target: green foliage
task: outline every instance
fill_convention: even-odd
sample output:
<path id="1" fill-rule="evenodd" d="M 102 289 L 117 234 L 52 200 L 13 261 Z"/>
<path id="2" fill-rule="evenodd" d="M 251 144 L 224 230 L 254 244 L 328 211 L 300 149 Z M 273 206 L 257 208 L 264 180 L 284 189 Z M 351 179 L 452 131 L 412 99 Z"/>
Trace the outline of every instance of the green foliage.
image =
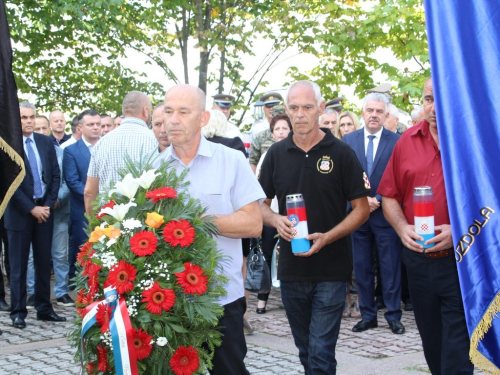
<path id="1" fill-rule="evenodd" d="M 57 107 L 67 112 L 90 107 L 103 111 L 119 112 L 122 99 L 129 90 L 145 91 L 156 101 L 160 101 L 165 88 L 161 83 L 166 78 L 173 83 L 192 82 L 189 69 L 188 50 L 198 48 L 197 70 L 199 87 L 205 89 L 207 84 L 218 82 L 220 90 L 237 96 L 235 109 L 244 111 L 237 123 L 241 122 L 257 96 L 266 90 L 265 79 L 280 61 L 286 51 L 298 50 L 300 54 L 312 54 L 319 59 L 319 64 L 301 72 L 292 65 L 287 73 L 290 80 L 310 78 L 319 84 L 326 99 L 339 95 L 340 86 L 354 86 L 356 95 L 364 96 L 364 91 L 379 84 L 373 78 L 375 73 L 385 74 L 389 81 L 398 82 L 394 95 L 394 103 L 405 110 L 420 97 L 424 78 L 429 75 L 429 62 L 422 0 L 387 0 L 367 1 L 349 0 L 255 1 L 233 0 L 153 0 L 137 1 L 115 0 L 6 0 L 14 48 L 14 72 L 23 99 L 35 93 L 38 107 L 45 111 Z M 149 82 L 130 59 L 138 55 L 145 59 L 145 63 L 162 69 L 164 76 Z M 419 69 L 412 71 L 375 58 L 379 54 L 390 54 L 403 63 L 412 61 Z M 246 58 L 262 52 L 262 41 L 274 41 L 257 67 L 248 66 Z M 180 50 L 183 56 L 184 78 L 176 76 L 171 67 L 180 63 L 173 60 L 174 53 Z"/>
<path id="2" fill-rule="evenodd" d="M 123 219 L 119 220 L 111 213 L 97 217 L 102 208 L 102 203 L 94 207 L 92 215 L 88 217 L 90 238 L 79 256 L 78 272 L 74 281 L 79 291 L 76 304 L 80 315 L 75 321 L 73 330 L 69 333 L 69 339 L 77 350 L 75 360 L 80 360 L 80 332 L 84 308 L 104 297 L 104 285 L 114 280 L 110 275 L 121 260 L 134 267 L 137 273 L 131 289 L 121 294 L 126 303 L 132 326 L 136 329 L 142 328 L 152 339 L 152 353 L 138 362 L 139 374 L 173 374 L 169 361 L 176 350 L 182 346 L 193 346 L 197 351 L 200 360 L 199 373 L 211 368 L 213 349 L 221 343 L 221 334 L 216 328 L 224 308 L 216 301 L 226 293 L 223 286 L 228 280 L 222 273 L 222 264 L 225 259 L 217 248 L 213 234 L 219 232 L 209 216 L 203 216 L 206 210 L 199 201 L 190 197 L 186 189 L 185 172 L 179 176 L 166 162 L 155 171 L 157 175 L 150 186 L 138 188 L 131 200 L 118 191 L 102 194 L 98 197 L 97 202 L 107 202 L 111 198 L 117 206 L 121 204 L 138 203 L 129 208 Z M 108 350 L 107 359 L 113 371 L 114 362 L 108 334 L 102 334 L 98 323 L 85 332 L 84 363 L 95 363 L 97 359 L 97 345 L 103 346 Z M 186 291 L 178 274 L 184 272 L 187 262 L 199 266 L 207 278 L 206 291 L 200 294 Z M 194 230 L 195 235 L 193 241 L 185 245 L 174 245 L 164 237 L 165 225 L 185 219 Z M 162 290 L 172 290 L 175 294 L 175 302 L 169 310 L 161 308 L 159 314 L 147 307 L 156 300 L 145 301 L 145 291 L 157 282 Z M 131 239 L 142 231 L 154 234 L 158 242 L 153 254 L 141 256 L 131 251 Z M 128 158 L 127 166 L 121 173 L 141 178 L 139 171 L 150 171 L 149 159 L 134 163 Z M 152 199 L 146 197 L 147 192 L 164 187 L 176 189 L 176 197 L 160 199 L 155 204 Z M 161 214 L 164 223 L 154 227 L 146 221 L 149 213 Z M 95 266 L 100 267 L 97 272 L 97 286 L 93 286 L 91 269 Z M 168 341 L 163 346 L 158 343 L 158 338 L 164 338 Z M 134 228 L 130 229 L 130 219 L 136 220 Z M 109 242 L 118 228 L 119 236 Z M 105 232 L 112 227 L 113 231 Z"/>

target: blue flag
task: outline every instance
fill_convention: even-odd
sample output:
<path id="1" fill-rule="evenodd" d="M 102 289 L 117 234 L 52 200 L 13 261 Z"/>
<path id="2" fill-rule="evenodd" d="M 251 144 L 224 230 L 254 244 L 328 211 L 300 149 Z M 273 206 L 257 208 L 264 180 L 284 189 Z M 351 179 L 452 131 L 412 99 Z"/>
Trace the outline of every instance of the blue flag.
<path id="1" fill-rule="evenodd" d="M 448 1 L 424 0 L 439 137 L 455 250 L 466 319 L 471 342 L 470 356 L 473 363 L 478 367 L 496 374 L 500 373 L 500 186 L 500 4 L 497 0 Z"/>

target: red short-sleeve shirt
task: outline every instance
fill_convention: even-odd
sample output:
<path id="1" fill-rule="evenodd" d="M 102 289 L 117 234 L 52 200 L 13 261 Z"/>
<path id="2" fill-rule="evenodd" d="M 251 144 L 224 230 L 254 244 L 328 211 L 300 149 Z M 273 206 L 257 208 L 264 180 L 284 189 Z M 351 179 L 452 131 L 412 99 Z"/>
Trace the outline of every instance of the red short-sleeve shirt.
<path id="1" fill-rule="evenodd" d="M 414 224 L 413 193 L 415 186 L 431 186 L 434 198 L 435 225 L 450 224 L 444 181 L 443 171 L 440 151 L 429 130 L 429 124 L 426 120 L 407 130 L 396 144 L 378 188 L 377 193 L 384 196 L 396 199 L 402 206 L 403 211 L 409 224 Z"/>

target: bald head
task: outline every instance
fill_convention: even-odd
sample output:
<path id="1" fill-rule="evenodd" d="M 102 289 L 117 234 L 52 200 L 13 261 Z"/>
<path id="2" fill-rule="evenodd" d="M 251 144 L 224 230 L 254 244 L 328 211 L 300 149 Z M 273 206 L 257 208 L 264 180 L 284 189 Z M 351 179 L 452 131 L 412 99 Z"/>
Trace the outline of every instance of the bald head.
<path id="1" fill-rule="evenodd" d="M 148 124 L 150 118 L 152 107 L 151 101 L 147 95 L 139 91 L 133 91 L 128 93 L 125 97 L 123 101 L 122 108 L 122 112 L 125 117 L 134 117 L 139 118 L 143 120 Z"/>
<path id="2" fill-rule="evenodd" d="M 57 110 L 56 111 L 52 111 L 49 115 L 49 121 L 50 127 L 55 138 L 60 139 L 64 136 L 64 132 L 66 124 L 65 120 L 64 115 L 61 111 Z"/>
<path id="3" fill-rule="evenodd" d="M 180 84 L 173 87 L 167 91 L 165 96 L 166 100 L 169 96 L 176 96 L 180 95 L 188 97 L 193 101 L 192 103 L 196 106 L 199 111 L 205 111 L 206 98 L 206 94 L 199 88 L 191 85 L 184 84 Z"/>

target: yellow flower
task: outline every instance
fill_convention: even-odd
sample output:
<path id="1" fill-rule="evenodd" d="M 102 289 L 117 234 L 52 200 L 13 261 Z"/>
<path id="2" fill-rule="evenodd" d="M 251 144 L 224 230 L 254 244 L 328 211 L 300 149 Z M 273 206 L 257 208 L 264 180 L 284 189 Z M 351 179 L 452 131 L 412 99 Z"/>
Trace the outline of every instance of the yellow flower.
<path id="1" fill-rule="evenodd" d="M 153 213 L 147 213 L 147 218 L 145 221 L 146 224 L 151 227 L 156 229 L 160 227 L 164 222 L 164 220 L 163 216 L 155 212 L 151 212 Z"/>
<path id="2" fill-rule="evenodd" d="M 114 228 L 114 226 L 112 225 L 104 229 L 103 231 L 106 236 L 111 239 L 118 238 L 121 234 L 121 232 L 119 228 Z"/>
<path id="3" fill-rule="evenodd" d="M 105 234 L 103 230 L 98 226 L 97 226 L 93 232 L 92 231 L 91 235 L 89 239 L 89 242 L 94 243 L 98 242 L 99 239 Z"/>

